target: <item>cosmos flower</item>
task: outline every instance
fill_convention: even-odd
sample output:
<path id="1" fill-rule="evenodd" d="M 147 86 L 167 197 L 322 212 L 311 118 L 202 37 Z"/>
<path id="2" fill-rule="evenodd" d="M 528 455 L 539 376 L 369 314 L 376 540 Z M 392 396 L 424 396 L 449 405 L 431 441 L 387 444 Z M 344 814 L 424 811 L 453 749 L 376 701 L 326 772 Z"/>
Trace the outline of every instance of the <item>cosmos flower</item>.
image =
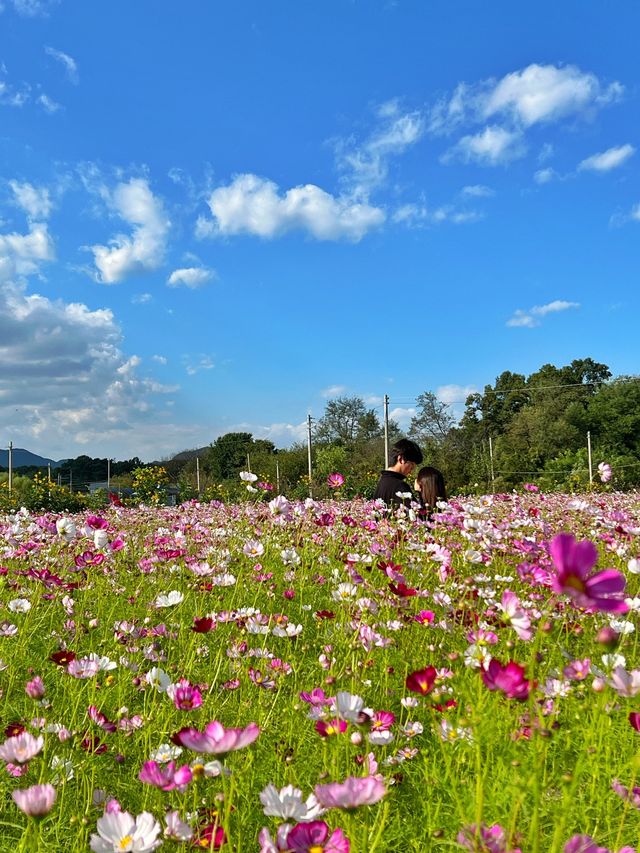
<path id="1" fill-rule="evenodd" d="M 56 800 L 56 789 L 50 784 L 38 784 L 25 789 L 20 789 L 12 791 L 12 797 L 18 808 L 28 816 L 37 817 L 42 817 L 50 812 Z"/>
<path id="2" fill-rule="evenodd" d="M 264 815 L 278 817 L 287 820 L 291 819 L 301 822 L 312 821 L 325 812 L 318 803 L 316 797 L 312 794 L 303 802 L 301 790 L 288 785 L 279 790 L 271 783 L 264 788 L 259 797 L 263 807 Z"/>
<path id="3" fill-rule="evenodd" d="M 158 837 L 161 831 L 160 825 L 150 813 L 145 812 L 134 818 L 129 812 L 115 811 L 103 815 L 97 822 L 97 834 L 91 834 L 90 847 L 93 853 L 122 853 L 122 851 L 135 851 L 135 853 L 150 853 L 163 843 Z"/>
<path id="4" fill-rule="evenodd" d="M 373 776 L 364 777 L 350 777 L 341 783 L 316 784 L 315 791 L 316 797 L 321 806 L 328 809 L 333 808 L 339 808 L 349 810 L 365 805 L 371 805 L 377 802 L 385 796 L 387 792 L 385 785 L 378 779 Z"/>
<path id="5" fill-rule="evenodd" d="M 626 583 L 624 575 L 617 570 L 609 569 L 589 574 L 597 561 L 598 553 L 595 545 L 588 540 L 577 542 L 571 534 L 561 533 L 551 541 L 550 551 L 555 567 L 555 572 L 551 577 L 552 588 L 555 592 L 567 594 L 577 606 L 587 609 L 621 613 L 629 611 L 623 596 Z"/>
<path id="6" fill-rule="evenodd" d="M 193 728 L 186 728 L 181 730 L 174 736 L 179 744 L 195 752 L 202 753 L 220 755 L 246 747 L 255 741 L 260 733 L 260 729 L 255 723 L 251 723 L 244 728 L 230 728 L 226 729 L 217 721 L 212 721 L 205 728 L 203 733 Z"/>
<path id="7" fill-rule="evenodd" d="M 40 752 L 44 745 L 44 738 L 41 736 L 36 737 L 25 731 L 15 736 L 9 737 L 0 747 L 0 760 L 14 764 L 24 764 L 28 762 Z"/>

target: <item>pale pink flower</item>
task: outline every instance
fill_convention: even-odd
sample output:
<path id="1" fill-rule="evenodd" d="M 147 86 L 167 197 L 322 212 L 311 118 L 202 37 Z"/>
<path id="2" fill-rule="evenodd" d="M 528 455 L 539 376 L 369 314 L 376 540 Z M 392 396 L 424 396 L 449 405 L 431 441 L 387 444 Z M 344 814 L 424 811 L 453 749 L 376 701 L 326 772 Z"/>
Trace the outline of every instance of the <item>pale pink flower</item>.
<path id="1" fill-rule="evenodd" d="M 30 698 L 38 700 L 42 698 L 45 694 L 45 687 L 41 677 L 37 676 L 25 684 L 25 691 Z"/>
<path id="2" fill-rule="evenodd" d="M 371 776 L 365 777 L 349 777 L 343 783 L 316 784 L 315 791 L 316 797 L 321 806 L 325 808 L 331 808 L 354 809 L 360 806 L 374 804 L 384 797 L 387 792 L 385 785 L 379 780 Z"/>
<path id="3" fill-rule="evenodd" d="M 500 607 L 504 614 L 508 623 L 512 626 L 519 638 L 525 641 L 529 641 L 532 637 L 531 622 L 529 616 L 526 612 L 520 605 L 520 601 L 517 595 L 513 592 L 509 590 L 505 590 L 502 596 Z"/>
<path id="4" fill-rule="evenodd" d="M 181 745 L 198 753 L 214 754 L 219 755 L 246 747 L 255 741 L 260 733 L 260 729 L 254 722 L 243 728 L 232 728 L 226 729 L 217 721 L 212 721 L 205 728 L 203 732 L 193 728 L 186 728 L 179 731 L 175 736 Z"/>
<path id="5" fill-rule="evenodd" d="M 28 788 L 15 790 L 12 793 L 12 797 L 19 809 L 27 815 L 34 817 L 40 817 L 49 813 L 55 803 L 56 795 L 56 789 L 50 784 L 42 784 L 40 785 L 34 785 Z"/>
<path id="6" fill-rule="evenodd" d="M 23 764 L 29 761 L 40 752 L 44 744 L 44 738 L 41 736 L 36 737 L 25 731 L 18 735 L 8 738 L 0 747 L 0 758 L 6 762 L 17 764 Z"/>

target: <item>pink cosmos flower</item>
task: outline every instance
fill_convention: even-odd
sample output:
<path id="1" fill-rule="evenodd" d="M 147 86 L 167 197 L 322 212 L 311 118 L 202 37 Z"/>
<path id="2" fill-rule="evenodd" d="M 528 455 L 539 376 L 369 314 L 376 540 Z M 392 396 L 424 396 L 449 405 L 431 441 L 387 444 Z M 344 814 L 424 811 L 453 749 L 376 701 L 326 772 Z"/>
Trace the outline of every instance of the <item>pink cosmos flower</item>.
<path id="1" fill-rule="evenodd" d="M 317 721 L 315 725 L 316 731 L 324 738 L 343 733 L 346 731 L 348 725 L 346 721 L 339 719 L 335 719 L 327 722 L 320 720 Z"/>
<path id="2" fill-rule="evenodd" d="M 117 726 L 106 717 L 97 707 L 92 705 L 88 709 L 88 715 L 92 722 L 93 722 L 105 731 L 110 732 L 114 732 L 117 730 Z"/>
<path id="3" fill-rule="evenodd" d="M 40 817 L 49 813 L 55 803 L 56 795 L 56 789 L 50 784 L 42 784 L 40 785 L 34 785 L 26 789 L 16 790 L 12 791 L 12 797 L 19 809 L 27 815 L 34 817 Z"/>
<path id="4" fill-rule="evenodd" d="M 370 727 L 372 731 L 388 731 L 395 721 L 395 716 L 392 712 L 378 711 L 373 714 L 370 723 Z"/>
<path id="5" fill-rule="evenodd" d="M 320 707 L 333 704 L 334 699 L 331 697 L 327 697 L 324 691 L 320 688 L 313 688 L 311 692 L 307 692 L 303 691 L 299 693 L 300 699 L 309 704 L 316 707 Z"/>
<path id="6" fill-rule="evenodd" d="M 590 836 L 584 835 L 575 835 L 565 844 L 564 853 L 613 853 L 608 848 L 599 846 Z M 635 853 L 635 849 L 631 847 L 626 846 L 620 849 L 619 853 Z"/>
<path id="7" fill-rule="evenodd" d="M 523 701 L 529 697 L 530 682 L 524 678 L 525 669 L 513 660 L 503 666 L 497 659 L 493 658 L 486 669 L 481 672 L 483 681 L 489 690 L 498 690 L 504 692 L 507 697 Z"/>
<path id="8" fill-rule="evenodd" d="M 598 466 L 598 472 L 602 483 L 606 483 L 610 481 L 613 475 L 612 469 L 609 463 L 601 462 Z"/>
<path id="9" fill-rule="evenodd" d="M 640 732 L 640 712 L 630 712 L 628 716 L 629 722 L 632 727 L 637 731 Z"/>
<path id="10" fill-rule="evenodd" d="M 517 595 L 513 592 L 509 590 L 505 590 L 502 596 L 500 607 L 505 616 L 505 620 L 511 625 L 520 639 L 524 641 L 528 641 L 532 638 L 531 622 L 529 617 L 525 610 L 520 606 L 520 601 Z"/>
<path id="11" fill-rule="evenodd" d="M 344 476 L 339 473 L 333 473 L 328 475 L 327 480 L 327 485 L 331 488 L 336 489 L 340 487 L 344 484 L 345 480 Z"/>
<path id="12" fill-rule="evenodd" d="M 433 688 L 437 675 L 436 669 L 431 665 L 423 669 L 413 672 L 408 675 L 405 683 L 408 690 L 421 694 L 423 696 L 427 695 Z"/>
<path id="13" fill-rule="evenodd" d="M 629 611 L 623 596 L 626 583 L 624 575 L 617 570 L 609 569 L 589 575 L 598 558 L 596 546 L 588 540 L 577 542 L 571 534 L 560 533 L 551 541 L 550 551 L 555 567 L 555 572 L 551 576 L 552 589 L 556 592 L 567 594 L 579 608 L 621 613 Z"/>
<path id="14" fill-rule="evenodd" d="M 564 676 L 570 680 L 577 681 L 582 681 L 587 677 L 590 671 L 591 663 L 589 657 L 582 660 L 576 659 L 566 666 L 563 671 Z"/>
<path id="15" fill-rule="evenodd" d="M 477 827 L 473 825 L 466 827 L 458 833 L 457 842 L 460 846 L 471 851 L 481 850 L 487 853 L 521 853 L 521 849 L 509 846 L 509 841 L 505 829 L 498 824 L 488 827 L 483 824 L 480 828 L 480 844 L 483 846 L 478 847 L 477 834 Z"/>
<path id="16" fill-rule="evenodd" d="M 418 614 L 413 617 L 415 621 L 421 624 L 429 624 L 433 623 L 435 616 L 434 611 L 425 610 L 421 610 Z"/>
<path id="17" fill-rule="evenodd" d="M 640 810 L 640 787 L 636 786 L 630 789 L 622 785 L 617 779 L 613 779 L 611 786 L 613 791 L 620 796 L 623 800 L 627 801 L 635 807 L 635 808 Z"/>
<path id="18" fill-rule="evenodd" d="M 256 741 L 261 729 L 253 722 L 244 728 L 232 728 L 226 729 L 217 721 L 212 721 L 205 728 L 203 732 L 193 728 L 183 728 L 174 737 L 177 743 L 195 752 L 209 754 L 222 755 L 245 747 Z"/>
<path id="19" fill-rule="evenodd" d="M 371 775 L 366 777 L 349 777 L 342 783 L 334 783 L 315 785 L 315 792 L 318 802 L 325 808 L 340 808 L 350 810 L 365 805 L 371 805 L 377 802 L 385 796 L 387 792 L 385 785 L 379 780 Z"/>
<path id="20" fill-rule="evenodd" d="M 167 689 L 167 694 L 173 701 L 176 708 L 180 710 L 192 710 L 202 706 L 202 696 L 199 689 L 191 684 L 187 679 L 180 679 L 177 684 L 170 685 Z"/>
<path id="21" fill-rule="evenodd" d="M 185 791 L 189 783 L 192 781 L 193 774 L 191 769 L 187 764 L 177 769 L 175 761 L 171 761 L 164 765 L 160 765 L 155 761 L 147 761 L 144 764 L 137 778 L 144 783 L 152 785 L 164 791 L 170 791 L 176 789 L 181 793 Z"/>
<path id="22" fill-rule="evenodd" d="M 30 698 L 37 700 L 42 698 L 45 694 L 45 687 L 41 677 L 37 676 L 25 684 L 25 691 Z"/>
<path id="23" fill-rule="evenodd" d="M 330 829 L 324 821 L 314 821 L 306 823 L 299 823 L 290 830 L 286 838 L 287 848 L 292 853 L 350 853 L 350 844 L 341 829 L 336 829 L 330 834 Z"/>
<path id="24" fill-rule="evenodd" d="M 36 737 L 25 731 L 18 735 L 7 739 L 0 747 L 0 758 L 6 762 L 17 764 L 23 764 L 29 761 L 40 752 L 44 744 L 44 738 L 41 736 Z"/>

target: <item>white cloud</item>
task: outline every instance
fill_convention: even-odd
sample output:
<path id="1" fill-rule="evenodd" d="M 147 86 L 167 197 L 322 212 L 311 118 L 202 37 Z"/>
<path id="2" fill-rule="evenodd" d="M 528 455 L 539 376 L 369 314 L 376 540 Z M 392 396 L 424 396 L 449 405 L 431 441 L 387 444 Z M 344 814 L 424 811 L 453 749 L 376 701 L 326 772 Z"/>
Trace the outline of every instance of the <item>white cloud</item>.
<path id="1" fill-rule="evenodd" d="M 22 84 L 20 88 L 11 85 L 5 81 L 0 80 L 0 105 L 6 106 L 21 107 L 30 99 L 30 87 L 26 84 Z"/>
<path id="2" fill-rule="evenodd" d="M 379 406 L 383 404 L 383 397 L 374 394 L 370 394 L 363 398 L 366 405 L 372 406 Z"/>
<path id="3" fill-rule="evenodd" d="M 43 187 L 38 188 L 27 182 L 23 183 L 14 180 L 10 180 L 9 184 L 14 194 L 16 203 L 23 209 L 32 220 L 44 220 L 48 219 L 53 206 L 48 189 Z"/>
<path id="4" fill-rule="evenodd" d="M 146 433 L 146 421 L 153 425 L 157 418 L 150 403 L 155 394 L 164 395 L 176 389 L 138 375 L 140 360 L 137 356 L 125 357 L 119 349 L 122 337 L 112 312 L 105 308 L 93 310 L 81 303 L 68 303 L 28 292 L 24 276 L 37 274 L 43 264 L 53 258 L 53 245 L 45 225 L 37 224 L 26 234 L 0 234 L 0 396 L 4 405 L 0 408 L 0 431 L 27 448 L 46 441 L 48 455 L 71 455 L 77 445 L 94 444 L 92 451 L 101 456 L 105 437 L 129 441 L 133 451 L 139 446 L 139 436 Z"/>
<path id="5" fill-rule="evenodd" d="M 631 211 L 630 216 L 631 219 L 636 221 L 640 221 L 640 203 L 633 207 Z"/>
<path id="6" fill-rule="evenodd" d="M 187 268 L 181 268 L 173 271 L 167 280 L 168 287 L 177 287 L 181 285 L 191 289 L 196 289 L 211 280 L 214 275 L 213 271 L 202 267 L 191 267 Z"/>
<path id="7" fill-rule="evenodd" d="M 205 354 L 199 356 L 196 361 L 192 361 L 190 357 L 184 357 L 185 366 L 185 370 L 188 375 L 194 375 L 203 370 L 210 370 L 215 368 L 215 363 L 210 355 L 203 355 Z"/>
<path id="8" fill-rule="evenodd" d="M 37 103 L 39 103 L 48 114 L 53 114 L 61 109 L 61 105 L 55 101 L 45 94 L 41 94 L 37 99 Z"/>
<path id="9" fill-rule="evenodd" d="M 16 12 L 26 17 L 33 17 L 45 15 L 50 7 L 58 2 L 58 0 L 10 0 Z"/>
<path id="10" fill-rule="evenodd" d="M 534 181 L 541 185 L 548 183 L 558 177 L 558 176 L 554 169 L 549 167 L 543 169 L 537 170 L 534 174 Z"/>
<path id="11" fill-rule="evenodd" d="M 67 54 L 50 46 L 45 46 L 45 53 L 50 56 L 55 60 L 62 64 L 69 79 L 72 83 L 77 85 L 79 80 L 77 64 L 73 58 Z"/>
<path id="12" fill-rule="evenodd" d="M 447 222 L 454 224 L 463 224 L 478 221 L 484 217 L 484 213 L 473 210 L 461 210 L 450 204 L 434 208 L 428 208 L 427 206 L 410 203 L 403 205 L 395 210 L 392 216 L 392 221 L 410 228 L 422 228 Z"/>
<path id="13" fill-rule="evenodd" d="M 536 306 L 527 310 L 517 309 L 512 317 L 507 321 L 506 325 L 510 327 L 521 327 L 532 328 L 540 325 L 540 319 L 548 314 L 579 308 L 579 303 L 562 300 L 556 300 L 541 306 Z"/>
<path id="14" fill-rule="evenodd" d="M 415 407 L 396 407 L 389 411 L 389 419 L 395 421 L 403 430 L 409 427 L 411 419 L 416 415 L 416 411 Z"/>
<path id="15" fill-rule="evenodd" d="M 540 122 L 552 121 L 618 100 L 622 95 L 623 87 L 617 82 L 605 88 L 594 74 L 583 72 L 575 66 L 560 66 L 531 64 L 523 70 L 507 74 L 486 95 L 482 108 L 485 117 L 509 114 L 526 128 Z"/>
<path id="16" fill-rule="evenodd" d="M 134 227 L 131 236 L 119 234 L 111 239 L 108 246 L 100 245 L 91 246 L 97 271 L 96 277 L 98 281 L 107 284 L 118 283 L 128 276 L 156 269 L 163 263 L 169 229 L 171 224 L 164 211 L 162 202 L 152 194 L 146 179 L 134 178 L 125 183 L 121 181 L 111 193 L 103 187 L 100 192 L 118 216 Z"/>
<path id="17" fill-rule="evenodd" d="M 168 359 L 165 357 L 161 355 L 153 355 L 151 359 L 159 364 L 164 365 L 168 364 Z"/>
<path id="18" fill-rule="evenodd" d="M 321 396 L 326 399 L 338 397 L 346 393 L 348 389 L 347 386 L 337 384 L 328 387 L 324 389 L 320 392 Z"/>
<path id="19" fill-rule="evenodd" d="M 442 402 L 449 405 L 455 403 L 465 402 L 469 395 L 476 393 L 477 389 L 475 385 L 469 385 L 463 386 L 455 384 L 449 384 L 438 387 L 436 391 L 437 398 Z"/>
<path id="20" fill-rule="evenodd" d="M 4 235 L 0 234 L 0 284 L 15 277 L 27 276 L 37 272 L 42 262 L 53 260 L 55 256 L 53 244 L 46 225 L 41 223 L 31 224 L 29 234 L 12 233 Z"/>
<path id="21" fill-rule="evenodd" d="M 489 125 L 476 134 L 464 136 L 442 156 L 441 161 L 447 163 L 457 160 L 461 160 L 466 163 L 475 162 L 485 165 L 493 166 L 505 164 L 523 156 L 526 150 L 521 132 L 494 125 Z"/>
<path id="22" fill-rule="evenodd" d="M 358 145 L 351 140 L 347 141 L 342 140 L 336 146 L 339 167 L 345 172 L 345 180 L 358 198 L 367 198 L 372 190 L 384 183 L 388 174 L 390 158 L 401 154 L 423 136 L 425 128 L 425 119 L 418 111 L 402 112 L 397 101 L 389 101 L 379 107 L 378 116 L 381 122 L 365 141 Z"/>
<path id="23" fill-rule="evenodd" d="M 311 184 L 291 188 L 282 196 L 275 182 L 250 174 L 242 174 L 235 177 L 229 185 L 216 188 L 207 199 L 213 219 L 199 218 L 196 231 L 198 237 L 249 234 L 272 239 L 294 230 L 302 230 L 318 240 L 347 240 L 358 242 L 371 230 L 381 225 L 385 219 L 384 211 L 365 202 L 359 203 L 348 197 L 336 197 Z"/>
<path id="24" fill-rule="evenodd" d="M 463 187 L 461 195 L 478 198 L 487 198 L 495 195 L 495 191 L 489 187 L 482 185 L 470 185 Z"/>
<path id="25" fill-rule="evenodd" d="M 152 294 L 145 292 L 144 293 L 136 294 L 131 297 L 131 304 L 147 304 L 153 300 Z"/>
<path id="26" fill-rule="evenodd" d="M 603 152 L 595 154 L 581 161 L 577 168 L 582 171 L 586 170 L 598 172 L 607 172 L 618 167 L 628 160 L 635 152 L 636 148 L 629 144 L 610 148 Z"/>

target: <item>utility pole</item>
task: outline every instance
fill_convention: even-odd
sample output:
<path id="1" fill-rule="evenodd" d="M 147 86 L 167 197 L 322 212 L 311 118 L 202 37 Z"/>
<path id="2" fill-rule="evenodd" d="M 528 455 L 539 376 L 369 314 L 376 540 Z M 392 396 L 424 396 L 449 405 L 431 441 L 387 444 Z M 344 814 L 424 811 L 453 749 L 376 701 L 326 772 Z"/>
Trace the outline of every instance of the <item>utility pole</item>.
<path id="1" fill-rule="evenodd" d="M 591 438 L 590 431 L 588 431 L 587 434 L 588 461 L 589 473 L 589 480 L 591 486 L 593 483 L 592 454 L 591 443 Z"/>
<path id="2" fill-rule="evenodd" d="M 389 398 L 388 394 L 384 394 L 384 429 L 385 463 L 385 468 L 389 468 Z"/>
<path id="3" fill-rule="evenodd" d="M 280 481 L 279 462 L 277 456 L 276 459 L 275 463 L 276 469 L 276 489 L 278 496 L 280 493 Z"/>
<path id="4" fill-rule="evenodd" d="M 199 496 L 200 494 L 200 474 L 199 457 L 196 457 L 196 478 L 197 492 Z"/>
<path id="5" fill-rule="evenodd" d="M 250 456 L 248 452 L 246 457 L 247 461 L 247 471 L 251 473 L 250 460 Z"/>
<path id="6" fill-rule="evenodd" d="M 10 440 L 8 450 L 8 490 L 10 494 L 12 491 L 12 484 L 13 462 L 13 444 Z"/>
<path id="7" fill-rule="evenodd" d="M 307 420 L 308 448 L 308 466 L 309 488 L 309 497 L 313 498 L 312 489 L 312 421 L 312 417 L 309 413 Z"/>
<path id="8" fill-rule="evenodd" d="M 51 480 L 51 464 L 50 461 L 47 465 L 48 473 L 48 481 L 50 484 Z"/>
<path id="9" fill-rule="evenodd" d="M 494 462 L 493 451 L 492 438 L 489 434 L 489 442 L 490 464 L 490 470 L 492 489 L 493 493 L 495 491 L 495 487 Z"/>

